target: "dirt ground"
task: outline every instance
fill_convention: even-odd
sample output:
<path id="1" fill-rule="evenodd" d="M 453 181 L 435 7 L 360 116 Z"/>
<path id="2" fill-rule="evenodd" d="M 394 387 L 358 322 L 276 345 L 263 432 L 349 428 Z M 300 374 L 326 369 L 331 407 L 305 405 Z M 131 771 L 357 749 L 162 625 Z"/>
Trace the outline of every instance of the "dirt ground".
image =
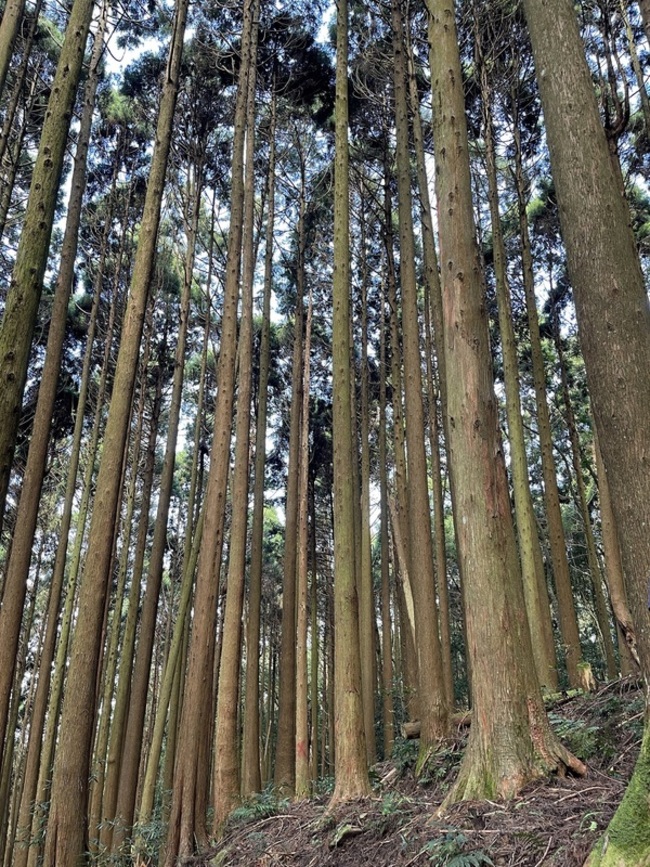
<path id="1" fill-rule="evenodd" d="M 327 814 L 327 794 L 294 804 L 265 794 L 236 810 L 221 845 L 195 862 L 215 867 L 321 867 L 325 865 L 387 867 L 483 867 L 580 867 L 620 802 L 637 756 L 643 721 L 641 692 L 638 684 L 630 680 L 609 684 L 593 695 L 556 701 L 549 709 L 551 722 L 569 748 L 587 763 L 589 771 L 585 778 L 558 777 L 531 785 L 510 802 L 465 802 L 450 809 L 441 818 L 435 814 L 456 773 L 468 733 L 463 729 L 427 766 L 418 781 L 412 773 L 418 742 L 397 741 L 394 761 L 373 768 L 374 797 L 340 807 L 333 815 Z"/>

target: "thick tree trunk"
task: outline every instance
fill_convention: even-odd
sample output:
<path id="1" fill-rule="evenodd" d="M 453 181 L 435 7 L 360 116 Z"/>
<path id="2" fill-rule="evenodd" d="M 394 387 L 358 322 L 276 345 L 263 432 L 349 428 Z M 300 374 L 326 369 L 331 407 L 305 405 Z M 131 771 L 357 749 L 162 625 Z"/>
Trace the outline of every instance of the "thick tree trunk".
<path id="1" fill-rule="evenodd" d="M 334 607 L 335 634 L 334 638 L 335 788 L 329 807 L 343 801 L 368 795 L 370 791 L 366 761 L 359 647 L 358 601 L 356 589 L 353 486 L 353 449 L 350 410 L 351 379 L 349 334 L 350 312 L 349 155 L 348 128 L 348 0 L 337 0 L 337 49 L 336 58 L 334 236 L 333 322 L 332 345 L 333 367 Z"/>
<path id="2" fill-rule="evenodd" d="M 95 0 L 75 0 L 70 14 L 45 116 L 22 230 L 0 330 L 0 416 L 4 420 L 0 430 L 0 523 L 1 527 L 12 463 L 33 332 L 36 321 L 49 249 L 56 201 L 72 115 Z M 20 12 L 20 3 L 11 5 Z"/>
<path id="3" fill-rule="evenodd" d="M 535 672 L 515 541 L 503 452 L 499 436 L 496 398 L 494 393 L 483 282 L 475 236 L 462 74 L 452 0 L 428 0 L 434 137 L 445 322 L 444 327 L 451 459 L 454 465 L 467 622 L 467 638 L 472 675 L 472 708 L 474 716 L 468 748 L 447 802 L 473 798 L 512 797 L 530 780 L 568 766 L 584 772 L 584 767 L 565 750 L 549 729 Z"/>
<path id="4" fill-rule="evenodd" d="M 603 130 L 572 2 L 565 0 L 541 3 L 536 0 L 524 1 L 538 75 L 562 228 L 593 409 L 616 522 L 625 532 L 620 538 L 622 559 L 636 632 L 642 671 L 647 685 L 650 678 L 650 617 L 648 613 L 648 575 L 650 571 L 650 398 L 650 309 L 638 258 L 627 205 L 620 192 Z M 638 865 L 650 860 L 650 716 L 646 713 L 646 728 L 638 763 L 625 796 L 604 837 L 592 854 L 591 865 Z"/>

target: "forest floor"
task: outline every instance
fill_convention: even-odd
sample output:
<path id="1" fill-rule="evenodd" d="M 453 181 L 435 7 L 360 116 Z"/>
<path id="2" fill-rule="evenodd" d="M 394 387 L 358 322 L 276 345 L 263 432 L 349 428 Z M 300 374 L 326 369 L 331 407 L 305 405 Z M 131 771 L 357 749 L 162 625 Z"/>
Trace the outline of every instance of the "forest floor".
<path id="1" fill-rule="evenodd" d="M 517 798 L 507 802 L 467 802 L 453 806 L 441 818 L 435 813 L 455 776 L 469 732 L 463 728 L 429 763 L 417 781 L 413 775 L 418 741 L 397 741 L 394 758 L 373 768 L 374 796 L 344 806 L 329 815 L 327 793 L 302 802 L 283 801 L 265 793 L 235 811 L 220 846 L 194 862 L 219 867 L 321 867 L 328 864 L 343 867 L 483 867 L 580 867 L 620 802 L 637 757 L 643 722 L 643 701 L 639 685 L 630 679 L 608 684 L 594 694 L 557 700 L 549 704 L 549 719 L 562 739 L 589 766 L 586 778 L 558 777 L 528 786 Z"/>

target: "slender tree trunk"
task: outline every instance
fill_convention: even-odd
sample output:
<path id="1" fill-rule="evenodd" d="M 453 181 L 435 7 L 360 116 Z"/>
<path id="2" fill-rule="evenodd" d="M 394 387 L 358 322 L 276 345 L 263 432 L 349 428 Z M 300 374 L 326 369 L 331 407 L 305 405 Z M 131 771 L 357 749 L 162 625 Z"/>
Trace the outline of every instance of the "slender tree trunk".
<path id="1" fill-rule="evenodd" d="M 443 475 L 442 477 L 440 432 L 438 427 L 436 386 L 433 366 L 434 356 L 434 338 L 431 332 L 431 319 L 433 314 L 435 330 L 435 356 L 438 366 L 440 384 L 442 382 L 444 371 L 442 328 L 442 295 L 435 243 L 419 101 L 409 40 L 407 35 L 409 83 L 409 94 L 420 206 L 425 285 L 425 300 L 424 304 L 427 393 L 429 404 L 429 435 L 432 467 L 431 472 L 434 506 L 434 528 L 436 585 L 439 599 L 439 613 L 444 682 L 449 708 L 453 706 L 454 698 L 447 576 L 447 561 L 445 544 Z"/>
<path id="2" fill-rule="evenodd" d="M 386 333 L 385 310 L 385 284 L 382 280 L 380 302 L 380 327 L 379 371 L 380 379 L 379 402 L 379 428 L 378 432 L 379 444 L 380 526 L 381 586 L 381 613 L 382 635 L 381 649 L 382 657 L 382 711 L 384 759 L 391 757 L 394 740 L 393 673 L 390 591 L 389 539 L 388 534 L 388 499 L 386 417 Z"/>
<path id="3" fill-rule="evenodd" d="M 251 561 L 249 581 L 248 616 L 246 638 L 247 656 L 242 768 L 242 792 L 244 796 L 261 790 L 260 751 L 260 660 L 259 654 L 263 553 L 265 469 L 266 457 L 266 439 L 269 373 L 270 369 L 270 342 L 273 246 L 275 214 L 276 95 L 274 85 L 271 96 L 269 140 L 269 155 L 265 262 L 262 318 L 259 363 L 259 393 L 256 422 L 254 499 L 251 535 Z"/>
<path id="4" fill-rule="evenodd" d="M 139 761 L 142 750 L 142 742 L 159 596 L 162 577 L 181 408 L 187 336 L 190 312 L 191 293 L 202 188 L 202 163 L 200 159 L 195 171 L 193 186 L 188 192 L 190 214 L 187 229 L 187 247 L 182 295 L 180 301 L 179 322 L 174 359 L 174 368 L 164 461 L 159 487 L 156 517 L 141 616 L 139 637 L 133 670 L 130 661 L 125 661 L 119 677 L 130 683 L 129 689 L 128 716 L 116 732 L 113 748 L 114 775 L 104 814 L 108 844 L 110 834 L 113 851 L 119 847 L 129 833 L 133 823 L 136 800 Z M 113 830 L 112 819 L 118 820 Z"/>
<path id="5" fill-rule="evenodd" d="M 561 379 L 562 395 L 565 408 L 565 415 L 571 443 L 572 461 L 578 496 L 578 506 L 583 519 L 589 571 L 593 589 L 596 618 L 601 637 L 604 658 L 607 671 L 607 677 L 611 680 L 616 678 L 618 670 L 616 663 L 610 625 L 610 620 L 602 584 L 602 578 L 589 511 L 585 486 L 582 470 L 579 439 L 569 391 L 567 372 L 557 318 L 553 316 L 553 335 L 558 357 Z"/>
<path id="6" fill-rule="evenodd" d="M 96 91 L 99 79 L 99 68 L 103 47 L 103 35 L 108 15 L 108 4 L 104 3 L 91 60 L 75 160 L 61 261 L 55 292 L 44 367 L 42 372 L 27 461 L 19 502 L 9 560 L 7 568 L 0 612 L 0 656 L 7 661 L 0 668 L 0 748 L 4 739 L 11 685 L 14 670 L 12 664 L 16 657 L 22 611 L 24 603 L 44 472 L 46 464 L 51 420 L 54 406 L 67 320 L 68 304 L 73 280 L 83 196 L 85 188 L 87 157 Z"/>
<path id="7" fill-rule="evenodd" d="M 308 616 L 309 492 L 309 396 L 312 312 L 314 308 L 310 291 L 305 330 L 303 359 L 301 425 L 298 499 L 299 503 L 297 566 L 297 626 L 296 659 L 296 732 L 295 755 L 295 795 L 298 800 L 309 797 L 311 787 L 309 760 L 308 667 L 307 652 Z"/>
<path id="8" fill-rule="evenodd" d="M 567 767 L 584 772 L 584 768 L 559 742 L 549 728 L 535 671 L 512 520 L 504 457 L 499 435 L 496 397 L 494 393 L 483 282 L 475 235 L 462 74 L 452 0 L 427 0 L 428 11 L 436 171 L 445 322 L 444 327 L 451 460 L 454 466 L 467 623 L 473 715 L 470 739 L 457 779 L 447 800 L 514 796 L 527 781 Z"/>
<path id="9" fill-rule="evenodd" d="M 223 540 L 226 491 L 228 479 L 237 347 L 237 314 L 243 223 L 244 188 L 244 147 L 246 132 L 248 81 L 250 70 L 252 35 L 257 17 L 255 0 L 245 3 L 242 39 L 242 61 L 240 65 L 236 100 L 233 144 L 231 210 L 223 309 L 221 343 L 217 374 L 218 389 L 215 410 L 215 425 L 205 503 L 204 533 L 198 562 L 193 625 L 188 654 L 188 670 L 185 683 L 176 766 L 176 776 L 164 859 L 167 866 L 172 867 L 178 855 L 185 856 L 193 851 L 196 837 L 201 842 L 206 839 L 204 815 L 197 813 L 199 789 L 197 760 L 202 722 L 201 706 L 211 707 L 211 689 L 205 690 L 213 674 L 215 621 L 217 609 L 217 589 Z"/>
<path id="10" fill-rule="evenodd" d="M 521 159 L 520 130 L 515 126 L 515 172 L 517 188 L 522 252 L 523 278 L 531 347 L 531 354 L 544 484 L 544 497 L 548 527 L 548 533 L 558 606 L 560 630 L 565 651 L 568 678 L 571 685 L 576 686 L 580 684 L 577 667 L 581 658 L 577 620 L 573 598 L 560 505 L 550 419 L 547 400 L 545 368 L 535 296 L 534 269 L 526 210 L 525 184 Z"/>
<path id="11" fill-rule="evenodd" d="M 312 477 L 309 494 L 310 532 L 309 534 L 311 573 L 310 602 L 310 630 L 311 638 L 310 655 L 310 683 L 311 727 L 310 740 L 311 744 L 310 765 L 310 774 L 313 785 L 318 778 L 319 752 L 319 727 L 321 715 L 319 708 L 319 687 L 318 680 L 319 662 L 321 655 L 319 651 L 318 604 L 318 562 L 316 529 L 317 531 L 314 486 L 314 480 Z"/>
<path id="12" fill-rule="evenodd" d="M 221 658 L 220 662 L 214 746 L 214 830 L 220 835 L 230 812 L 239 799 L 241 790 L 238 712 L 239 706 L 239 687 L 242 656 L 242 619 L 244 603 L 248 517 L 250 465 L 249 454 L 252 386 L 253 320 L 253 287 L 255 266 L 254 229 L 254 206 L 255 184 L 254 172 L 256 67 L 259 2 L 255 3 L 253 13 L 254 17 L 248 83 L 245 159 L 246 168 L 242 250 L 243 267 L 242 278 L 242 300 L 238 354 L 238 372 L 234 469 L 232 485 L 232 518 Z"/>
<path id="13" fill-rule="evenodd" d="M 650 379 L 650 310 L 630 222 L 630 215 L 614 172 L 571 0 L 556 0 L 550 5 L 525 0 L 524 5 L 537 69 L 545 71 L 539 78 L 560 217 L 590 393 L 616 524 L 626 529 L 620 538 L 622 559 L 637 638 L 642 671 L 646 684 L 650 678 L 650 617 L 648 613 L 648 575 L 650 571 L 650 537 L 647 531 L 650 520 Z M 638 865 L 650 859 L 650 707 L 646 698 L 646 723 L 639 760 L 627 792 L 604 837 L 592 854 L 590 865 Z"/>
<path id="14" fill-rule="evenodd" d="M 75 0 L 71 10 L 45 116 L 23 225 L 0 329 L 0 415 L 4 420 L 0 430 L 0 528 L 4 512 L 6 495 L 12 463 L 33 332 L 35 326 L 49 249 L 55 207 L 75 97 L 80 77 L 85 48 L 95 0 Z M 3 81 L 2 66 L 3 60 L 0 52 L 0 86 Z M 20 16 L 20 4 L 9 4 Z"/>
<path id="15" fill-rule="evenodd" d="M 646 37 L 649 45 L 650 43 L 650 0 L 638 0 L 638 4 L 640 11 Z"/>
<path id="16" fill-rule="evenodd" d="M 517 349 L 512 318 L 512 307 L 501 222 L 496 164 L 495 139 L 492 116 L 492 92 L 476 18 L 475 39 L 480 73 L 489 203 L 491 219 L 495 279 L 503 362 L 510 455 L 519 550 L 525 600 L 536 670 L 540 685 L 552 691 L 557 689 L 558 681 L 548 595 L 544 576 L 542 555 L 530 488 L 521 404 Z"/>
<path id="17" fill-rule="evenodd" d="M 410 173 L 408 106 L 406 87 L 406 64 L 402 16 L 399 0 L 391 0 L 392 18 L 396 128 L 400 248 L 400 268 L 402 295 L 402 315 L 408 470 L 408 488 L 410 576 L 414 595 L 419 697 L 421 718 L 419 766 L 447 731 L 449 711 L 444 680 L 437 612 L 424 433 L 420 347 Z"/>
<path id="18" fill-rule="evenodd" d="M 360 266 L 361 274 L 361 372 L 360 395 L 361 403 L 360 426 L 360 440 L 361 462 L 360 484 L 361 492 L 359 513 L 361 525 L 359 544 L 360 559 L 359 584 L 359 617 L 362 689 L 367 762 L 370 767 L 376 763 L 375 722 L 375 691 L 376 677 L 375 630 L 375 602 L 373 586 L 370 520 L 370 444 L 368 342 L 368 285 L 369 279 L 366 249 L 366 203 L 363 178 L 361 184 Z"/>
<path id="19" fill-rule="evenodd" d="M 301 162 L 301 180 L 298 222 L 298 248 L 296 312 L 294 322 L 294 343 L 292 363 L 289 448 L 285 513 L 285 547 L 282 598 L 282 624 L 279 675 L 279 700 L 274 781 L 277 788 L 289 794 L 295 790 L 295 722 L 296 714 L 295 699 L 296 605 L 296 574 L 298 503 L 299 450 L 301 398 L 304 303 L 304 289 L 305 185 L 304 158 L 301 149 L 299 155 Z"/>
<path id="20" fill-rule="evenodd" d="M 129 595 L 127 616 L 120 648 L 121 652 L 119 669 L 114 668 L 106 680 L 116 681 L 115 697 L 110 729 L 110 739 L 99 758 L 105 758 L 105 783 L 98 797 L 97 812 L 92 814 L 100 826 L 100 842 L 103 849 L 110 851 L 114 841 L 114 831 L 119 839 L 125 834 L 122 825 L 114 822 L 117 789 L 120 778 L 120 760 L 122 756 L 125 722 L 131 707 L 137 699 L 129 677 L 134 654 L 144 559 L 150 519 L 149 511 L 155 466 L 155 451 L 161 405 L 162 377 L 158 366 L 156 389 L 151 415 L 148 446 L 145 453 L 145 462 L 140 498 L 140 513 L 138 533 L 131 572 L 131 586 Z M 127 571 L 130 544 L 129 516 L 126 517 L 120 573 Z M 142 366 L 143 390 L 147 385 L 147 370 L 150 338 L 149 332 Z M 139 446 L 137 460 L 134 453 L 133 468 L 139 465 Z M 111 635 L 111 641 L 115 640 L 115 629 Z M 151 313 L 153 313 L 153 304 L 149 304 Z M 138 442 L 137 438 L 134 443 L 134 451 Z M 164 349 L 167 343 L 165 334 Z"/>
<path id="21" fill-rule="evenodd" d="M 367 771 L 359 652 L 358 599 L 356 589 L 355 562 L 353 468 L 353 447 L 350 413 L 351 376 L 349 334 L 350 312 L 349 156 L 348 133 L 348 0 L 337 0 L 337 36 L 336 59 L 334 231 L 333 314 L 332 352 L 333 360 L 334 548 L 334 637 L 335 787 L 330 808 L 340 802 L 369 794 L 370 790 Z"/>
<path id="22" fill-rule="evenodd" d="M 107 544 L 119 494 L 120 468 L 125 444 L 145 310 L 155 258 L 156 243 L 178 83 L 188 0 L 179 0 L 174 19 L 174 25 L 159 114 L 157 132 L 128 304 L 117 363 L 113 390 L 97 483 L 98 496 L 94 506 L 88 545 L 88 565 L 80 591 L 79 613 L 73 643 L 62 719 L 61 734 L 52 783 L 52 800 L 45 854 L 45 865 L 61 867 L 76 865 L 85 845 L 84 839 L 90 750 L 92 738 L 94 711 L 93 693 L 99 659 L 98 633 L 109 584 L 110 552 Z"/>
<path id="23" fill-rule="evenodd" d="M 618 628 L 621 647 L 621 673 L 623 674 L 624 653 L 626 652 L 630 663 L 628 673 L 638 670 L 640 663 L 633 620 L 628 603 L 618 534 L 613 512 L 607 476 L 604 468 L 597 436 L 594 435 L 594 446 L 601 516 L 603 544 L 606 568 L 606 579 L 612 607 Z"/>

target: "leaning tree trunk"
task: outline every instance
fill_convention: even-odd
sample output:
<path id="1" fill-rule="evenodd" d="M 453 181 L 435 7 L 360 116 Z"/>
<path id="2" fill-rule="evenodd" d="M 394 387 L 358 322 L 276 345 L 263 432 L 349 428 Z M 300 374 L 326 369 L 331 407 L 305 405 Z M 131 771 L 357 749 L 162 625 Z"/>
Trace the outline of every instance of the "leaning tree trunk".
<path id="1" fill-rule="evenodd" d="M 335 787 L 330 806 L 354 798 L 368 795 L 370 791 L 366 760 L 359 652 L 358 598 L 356 592 L 353 481 L 353 445 L 350 413 L 351 375 L 349 333 L 350 311 L 349 156 L 348 129 L 348 0 L 337 0 L 336 92 L 335 113 L 334 252 L 332 350 L 333 360 L 334 604 L 335 635 L 334 639 Z"/>
<path id="2" fill-rule="evenodd" d="M 530 634 L 525 611 L 521 574 L 517 554 L 503 451 L 499 435 L 497 405 L 493 384 L 483 280 L 475 235 L 463 86 L 453 0 L 428 0 L 436 171 L 445 321 L 444 330 L 451 459 L 454 467 L 459 524 L 460 554 L 466 602 L 467 636 L 472 677 L 471 693 L 473 718 L 468 747 L 447 803 L 462 799 L 512 797 L 529 781 L 568 766 L 582 772 L 585 768 L 557 741 L 548 724 L 533 661 Z"/>
<path id="3" fill-rule="evenodd" d="M 4 739 L 13 670 L 12 661 L 16 658 L 21 618 L 27 585 L 43 480 L 46 464 L 51 421 L 54 408 L 67 321 L 68 305 L 73 281 L 83 197 L 86 184 L 86 169 L 96 91 L 99 80 L 99 66 L 103 52 L 103 36 L 108 14 L 108 3 L 104 2 L 95 40 L 84 97 L 84 104 L 76 152 L 61 259 L 54 298 L 45 361 L 41 377 L 28 455 L 18 507 L 9 561 L 7 565 L 0 615 L 0 655 L 7 662 L 0 667 L 0 749 Z"/>
<path id="4" fill-rule="evenodd" d="M 643 676 L 647 686 L 650 679 L 650 617 L 648 613 L 648 577 L 650 570 L 650 417 L 650 311 L 626 201 L 622 198 L 611 159 L 571 0 L 541 3 L 536 0 L 524 0 L 540 87 L 562 229 L 593 410 L 617 526 L 625 529 L 620 538 L 622 559 L 636 633 Z M 646 692 L 646 724 L 639 759 L 624 798 L 603 839 L 595 849 L 590 860 L 591 867 L 625 867 L 650 862 L 650 700 Z"/>
<path id="5" fill-rule="evenodd" d="M 126 439 L 145 311 L 155 259 L 156 244 L 179 79 L 179 74 L 188 4 L 187 0 L 179 0 L 174 19 L 174 26 L 159 113 L 156 137 L 129 297 L 116 368 L 113 390 L 97 483 L 97 490 L 88 543 L 87 566 L 80 589 L 79 612 L 73 640 L 61 726 L 61 732 L 52 782 L 52 799 L 45 852 L 45 866 L 72 867 L 77 864 L 84 849 L 89 767 L 94 717 L 94 692 L 100 653 L 101 623 L 110 582 L 111 549 L 107 542 L 112 536 L 112 527 L 119 495 L 122 458 Z"/>
<path id="6" fill-rule="evenodd" d="M 95 0 L 75 0 L 70 14 L 45 116 L 23 225 L 0 328 L 0 363 L 1 367 L 0 412 L 3 422 L 0 428 L 0 528 L 2 523 L 33 334 L 36 322 L 48 255 L 56 202 L 76 93 L 81 74 L 86 43 Z"/>
<path id="7" fill-rule="evenodd" d="M 23 17 L 25 5 L 25 0 L 7 0 L 5 5 L 0 23 L 0 96 L 3 91 L 12 56 L 15 41 L 20 23 Z"/>

